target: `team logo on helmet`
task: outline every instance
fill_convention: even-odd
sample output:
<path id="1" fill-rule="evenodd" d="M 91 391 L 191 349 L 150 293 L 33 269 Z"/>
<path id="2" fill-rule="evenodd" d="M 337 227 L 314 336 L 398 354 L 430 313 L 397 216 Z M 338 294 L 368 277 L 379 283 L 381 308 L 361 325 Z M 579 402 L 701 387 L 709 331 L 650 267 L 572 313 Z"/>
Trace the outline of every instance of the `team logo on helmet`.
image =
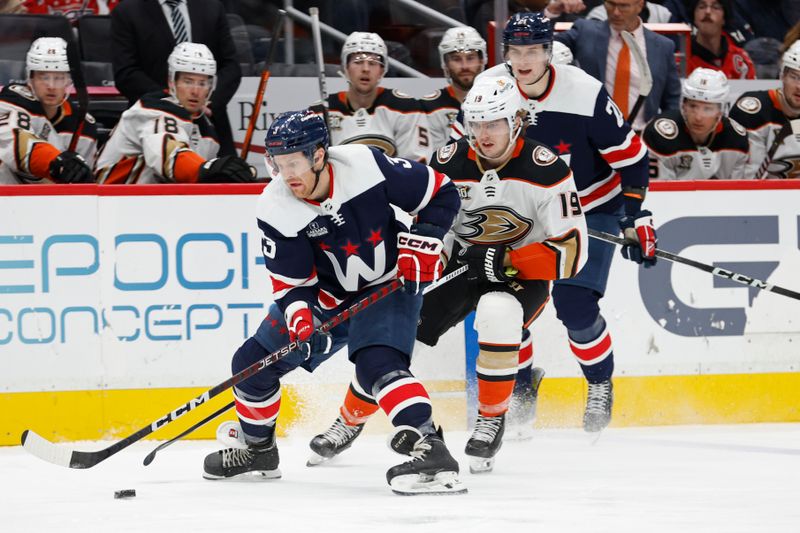
<path id="1" fill-rule="evenodd" d="M 547 166 L 551 165 L 556 162 L 557 158 L 558 158 L 552 151 L 545 147 L 541 146 L 537 146 L 533 151 L 532 156 L 534 163 L 540 166 Z"/>
<path id="2" fill-rule="evenodd" d="M 740 99 L 736 106 L 743 111 L 750 114 L 754 114 L 761 110 L 762 105 L 760 101 L 754 97 L 751 96 Z"/>
<path id="3" fill-rule="evenodd" d="M 465 221 L 461 224 L 467 231 L 458 232 L 459 236 L 473 244 L 506 244 L 521 241 L 532 229 L 534 224 L 533 220 L 523 217 L 509 207 L 490 206 L 474 210 L 467 210 L 463 212 Z"/>
<path id="4" fill-rule="evenodd" d="M 676 138 L 679 131 L 676 122 L 670 119 L 666 118 L 662 118 L 657 120 L 654 124 L 656 131 L 663 137 L 670 140 Z"/>

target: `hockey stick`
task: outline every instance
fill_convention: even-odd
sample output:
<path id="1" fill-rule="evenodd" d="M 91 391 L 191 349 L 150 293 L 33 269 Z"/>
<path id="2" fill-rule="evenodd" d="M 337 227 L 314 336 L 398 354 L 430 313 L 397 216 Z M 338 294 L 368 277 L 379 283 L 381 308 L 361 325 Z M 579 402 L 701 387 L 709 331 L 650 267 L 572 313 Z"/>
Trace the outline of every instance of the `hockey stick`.
<path id="1" fill-rule="evenodd" d="M 108 447 L 97 451 L 87 452 L 60 447 L 31 430 L 25 430 L 21 437 L 21 444 L 25 450 L 41 459 L 60 466 L 76 469 L 86 469 L 92 467 L 205 403 L 221 393 L 254 375 L 270 365 L 286 357 L 289 353 L 298 349 L 301 343 L 294 341 L 239 372 L 235 375 L 168 413 L 132 434 Z M 321 325 L 318 331 L 327 332 L 402 287 L 404 283 L 398 279 L 394 279 L 339 313 Z M 468 267 L 464 265 L 442 278 L 435 285 L 431 285 L 425 290 L 432 290 L 466 271 Z"/>
<path id="2" fill-rule="evenodd" d="M 781 143 L 791 134 L 800 135 L 800 118 L 788 121 L 776 135 L 763 161 L 760 166 L 756 176 L 757 179 L 766 179 L 768 175 L 768 168 L 771 163 L 774 156 Z"/>
<path id="3" fill-rule="evenodd" d="M 273 28 L 271 40 L 266 63 L 262 71 L 253 106 L 252 114 L 250 116 L 244 140 L 242 146 L 240 157 L 246 160 L 249 153 L 256 123 L 260 112 L 264 95 L 270 75 L 270 68 L 273 62 L 281 30 L 283 27 L 286 15 L 286 11 L 279 9 L 279 16 Z"/>
<path id="4" fill-rule="evenodd" d="M 632 124 L 645 100 L 652 90 L 653 82 L 651 70 L 641 49 L 638 45 L 633 34 L 624 30 L 621 34 L 622 39 L 627 45 L 638 68 L 640 75 L 639 94 L 636 101 L 627 118 L 627 121 Z"/>
<path id="5" fill-rule="evenodd" d="M 318 7 L 310 7 L 309 12 L 311 19 L 312 36 L 315 51 L 315 55 L 318 69 L 318 78 L 321 104 L 323 108 L 323 116 L 326 126 L 330 129 L 328 100 L 327 79 L 325 74 L 325 70 L 320 28 Z"/>
<path id="6" fill-rule="evenodd" d="M 67 57 L 71 70 L 72 80 L 75 87 L 78 100 L 78 106 L 75 115 L 77 122 L 68 147 L 68 151 L 75 152 L 81 135 L 84 128 L 86 117 L 88 111 L 89 99 L 88 91 L 82 69 L 76 40 L 77 38 L 73 36 L 67 43 Z"/>
<path id="7" fill-rule="evenodd" d="M 795 299 L 800 300 L 800 293 L 778 286 L 773 285 L 758 279 L 754 278 L 722 268 L 716 267 L 680 256 L 660 249 L 656 249 L 655 254 L 656 256 L 672 262 L 685 264 L 719 277 L 731 280 L 738 283 L 752 287 L 776 293 Z M 591 237 L 614 244 L 621 245 L 627 244 L 623 238 L 604 232 L 589 228 L 588 232 Z"/>
<path id="8" fill-rule="evenodd" d="M 190 427 L 175 437 L 159 445 L 147 455 L 143 461 L 144 466 L 151 464 L 158 452 L 193 432 L 207 423 L 235 406 L 234 400 Z"/>

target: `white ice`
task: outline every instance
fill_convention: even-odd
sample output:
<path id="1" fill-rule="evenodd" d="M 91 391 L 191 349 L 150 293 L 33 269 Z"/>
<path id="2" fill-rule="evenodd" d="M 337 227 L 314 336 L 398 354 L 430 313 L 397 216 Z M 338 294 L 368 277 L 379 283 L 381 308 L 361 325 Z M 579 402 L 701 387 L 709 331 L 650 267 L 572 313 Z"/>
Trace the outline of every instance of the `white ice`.
<path id="1" fill-rule="evenodd" d="M 201 479 L 202 458 L 217 447 L 212 441 L 180 442 L 160 452 L 149 468 L 140 463 L 155 443 L 138 443 L 89 470 L 71 470 L 42 462 L 18 447 L 0 448 L 0 532 L 96 532 L 139 531 L 150 533 L 191 531 L 276 532 L 473 532 L 495 533 L 528 532 L 800 532 L 800 424 L 757 425 L 608 429 L 594 445 L 581 430 L 538 430 L 535 438 L 527 442 L 505 442 L 492 474 L 469 475 L 463 448 L 466 432 L 447 434 L 449 445 L 462 465 L 462 480 L 469 486 L 469 495 L 403 497 L 392 494 L 385 480 L 385 470 L 403 459 L 389 451 L 381 435 L 364 435 L 334 463 L 312 468 L 306 467 L 307 436 L 279 440 L 283 479 L 270 481 L 208 481 Z M 136 498 L 115 501 L 114 490 L 136 489 Z M 75 445 L 88 451 L 110 445 L 106 442 Z"/>

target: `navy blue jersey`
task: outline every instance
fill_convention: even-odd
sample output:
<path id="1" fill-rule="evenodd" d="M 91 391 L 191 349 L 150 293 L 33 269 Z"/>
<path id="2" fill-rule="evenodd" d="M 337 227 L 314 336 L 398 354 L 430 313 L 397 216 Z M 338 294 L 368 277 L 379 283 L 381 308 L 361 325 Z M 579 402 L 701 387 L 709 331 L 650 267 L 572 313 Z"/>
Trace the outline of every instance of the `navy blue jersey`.
<path id="1" fill-rule="evenodd" d="M 362 145 L 349 145 L 329 148 L 329 160 L 332 171 L 329 197 L 321 202 L 297 199 L 279 175 L 262 193 L 258 205 L 258 224 L 263 233 L 262 249 L 272 282 L 274 299 L 283 312 L 292 303 L 302 301 L 312 306 L 318 303 L 324 310 L 336 308 L 361 289 L 391 280 L 397 273 L 397 233 L 408 229 L 397 220 L 392 205 L 416 217 L 418 222 L 432 225 L 441 229 L 441 237 L 449 229 L 460 205 L 458 192 L 447 176 L 421 163 L 390 157 L 373 148 Z"/>

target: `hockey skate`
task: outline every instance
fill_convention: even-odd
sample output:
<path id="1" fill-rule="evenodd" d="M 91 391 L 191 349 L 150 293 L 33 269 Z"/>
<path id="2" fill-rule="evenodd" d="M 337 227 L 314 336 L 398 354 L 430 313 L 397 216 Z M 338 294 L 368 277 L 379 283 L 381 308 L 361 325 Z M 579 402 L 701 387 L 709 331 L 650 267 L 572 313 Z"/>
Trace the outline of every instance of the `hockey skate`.
<path id="1" fill-rule="evenodd" d="M 478 414 L 473 432 L 465 447 L 465 454 L 470 456 L 470 471 L 473 474 L 492 472 L 496 454 L 501 447 L 505 428 L 505 414 L 493 417 L 488 417 Z"/>
<path id="2" fill-rule="evenodd" d="M 336 420 L 325 432 L 314 437 L 309 444 L 313 453 L 309 458 L 306 465 L 310 467 L 316 466 L 336 456 L 351 446 L 353 442 L 363 430 L 364 423 L 353 426 L 347 424 L 340 414 Z"/>
<path id="3" fill-rule="evenodd" d="M 242 449 L 247 449 L 248 446 L 244 439 L 244 438 L 240 423 L 237 421 L 224 421 L 217 427 L 216 436 L 217 441 L 225 447 L 237 448 Z"/>
<path id="4" fill-rule="evenodd" d="M 281 478 L 281 473 L 278 468 L 279 458 L 277 446 L 274 438 L 263 445 L 256 446 L 252 445 L 245 449 L 235 447 L 220 450 L 206 456 L 204 463 L 204 471 L 203 478 L 211 480 L 226 479 L 241 476 L 249 476 L 266 479 Z"/>
<path id="5" fill-rule="evenodd" d="M 394 493 L 401 495 L 431 494 L 435 495 L 454 494 L 464 494 L 468 489 L 458 480 L 459 464 L 451 455 L 447 449 L 441 435 L 441 430 L 434 434 L 423 435 L 415 428 L 407 426 L 397 427 L 388 445 L 396 452 L 411 456 L 412 460 L 395 466 L 389 469 L 386 474 L 387 480 Z"/>
<path id="6" fill-rule="evenodd" d="M 588 383 L 588 390 L 586 406 L 583 420 L 584 430 L 590 433 L 598 433 L 604 429 L 610 423 L 612 411 L 613 399 L 613 386 L 611 380 L 607 380 L 599 383 Z"/>
<path id="7" fill-rule="evenodd" d="M 506 428 L 504 438 L 511 441 L 519 441 L 528 440 L 533 437 L 533 424 L 535 420 L 538 397 L 538 391 L 545 372 L 542 368 L 534 367 L 532 370 L 532 381 L 530 386 L 522 385 L 519 389 L 514 391 L 510 402 L 506 420 Z"/>

